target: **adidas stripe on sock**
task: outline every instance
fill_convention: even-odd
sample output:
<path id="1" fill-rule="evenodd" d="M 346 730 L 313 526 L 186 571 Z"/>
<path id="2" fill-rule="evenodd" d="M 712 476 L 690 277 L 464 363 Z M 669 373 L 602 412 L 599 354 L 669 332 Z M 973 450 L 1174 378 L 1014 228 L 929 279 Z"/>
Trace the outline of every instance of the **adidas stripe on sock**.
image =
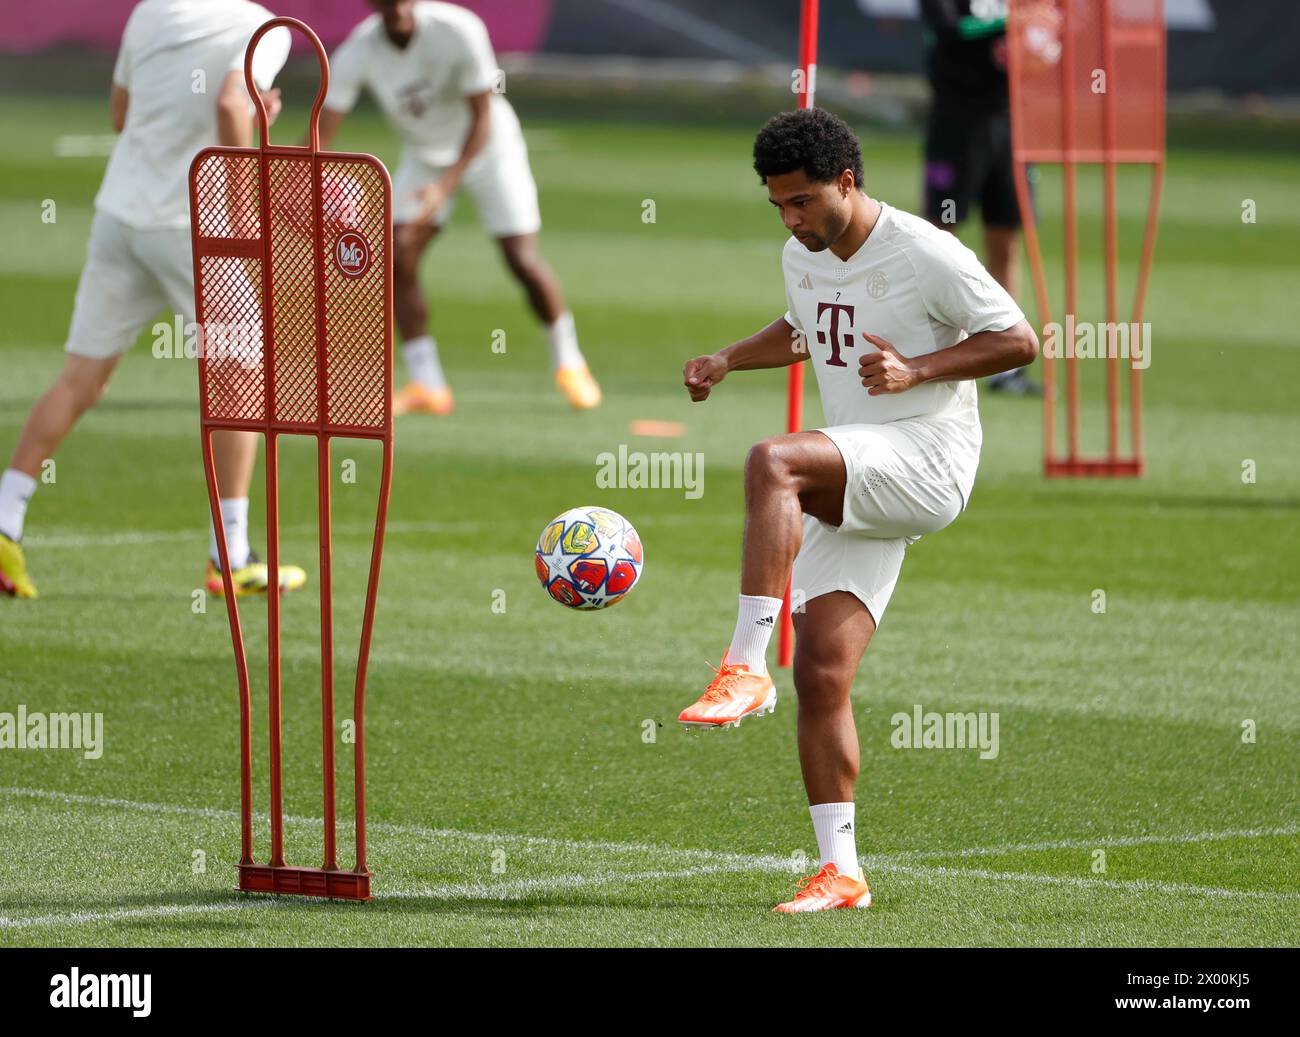
<path id="1" fill-rule="evenodd" d="M 761 674 L 766 672 L 765 654 L 782 605 L 782 600 L 778 598 L 740 594 L 739 599 L 739 610 L 734 634 L 728 653 L 728 663 L 745 665 L 753 673 Z"/>

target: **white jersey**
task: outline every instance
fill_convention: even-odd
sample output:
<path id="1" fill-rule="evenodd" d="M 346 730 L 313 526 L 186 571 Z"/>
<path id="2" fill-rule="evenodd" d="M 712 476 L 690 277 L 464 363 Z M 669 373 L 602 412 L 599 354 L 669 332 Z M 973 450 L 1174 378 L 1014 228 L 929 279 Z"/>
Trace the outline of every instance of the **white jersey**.
<path id="1" fill-rule="evenodd" d="M 361 21 L 331 58 L 331 86 L 324 106 L 343 113 L 355 106 L 361 87 L 367 87 L 402 138 L 407 155 L 436 168 L 451 165 L 459 158 L 470 124 L 470 110 L 465 98 L 494 89 L 498 68 L 486 27 L 474 12 L 446 2 L 418 2 L 414 11 L 416 26 L 414 35 L 404 48 L 396 47 L 387 35 L 378 12 Z M 490 101 L 490 132 L 488 148 L 507 138 L 521 134 L 516 114 L 502 95 L 493 92 Z"/>
<path id="2" fill-rule="evenodd" d="M 969 335 L 989 330 L 1007 330 L 1025 317 L 1014 301 L 954 234 L 938 229 L 920 218 L 882 203 L 878 221 L 859 251 L 843 262 L 829 249 L 812 253 L 792 236 L 782 254 L 788 309 L 785 320 L 805 335 L 828 426 L 905 422 L 908 430 L 933 448 L 936 475 L 949 472 L 967 500 L 974 480 L 982 439 L 974 381 L 929 382 L 897 394 L 871 395 L 861 382 L 858 365 L 862 355 L 877 349 L 862 336 L 866 332 L 888 340 L 905 357 L 915 357 L 950 347 Z"/>
<path id="3" fill-rule="evenodd" d="M 112 80 L 129 93 L 125 126 L 115 145 L 95 205 L 131 226 L 144 229 L 188 227 L 189 222 L 188 169 L 196 152 L 217 143 L 217 101 L 219 89 L 230 70 L 242 71 L 246 46 L 255 29 L 274 16 L 260 5 L 244 0 L 144 0 L 133 9 L 126 25 Z M 279 29 L 262 38 L 255 56 L 254 77 L 260 89 L 268 90 L 287 59 L 291 38 L 288 29 Z"/>

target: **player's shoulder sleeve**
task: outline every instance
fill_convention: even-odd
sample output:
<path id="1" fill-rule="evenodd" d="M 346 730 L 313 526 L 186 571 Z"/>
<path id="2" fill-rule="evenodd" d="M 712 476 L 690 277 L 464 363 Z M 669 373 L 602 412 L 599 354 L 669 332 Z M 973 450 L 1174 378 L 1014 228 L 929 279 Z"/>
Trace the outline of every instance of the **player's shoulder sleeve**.
<path id="1" fill-rule="evenodd" d="M 131 12 L 124 29 L 112 76 L 113 83 L 124 89 L 130 90 L 133 68 L 133 57 L 138 45 L 136 39 L 141 31 L 142 17 L 140 13 L 142 5 L 137 5 Z"/>
<path id="2" fill-rule="evenodd" d="M 783 248 L 782 257 L 782 274 L 787 304 L 787 309 L 784 315 L 785 321 L 798 331 L 804 334 L 804 329 L 799 319 L 793 299 L 792 288 L 796 275 L 792 266 L 793 246 L 798 246 L 798 241 L 791 236 Z"/>
<path id="3" fill-rule="evenodd" d="M 477 14 L 462 8 L 451 8 L 444 13 L 448 18 L 448 27 L 457 42 L 460 53 L 457 61 L 456 84 L 461 95 L 466 97 L 482 93 L 492 89 L 497 75 L 497 62 L 486 25 Z"/>
<path id="4" fill-rule="evenodd" d="M 286 27 L 279 27 L 266 34 L 259 42 L 253 58 L 253 79 L 259 90 L 264 91 L 270 90 L 277 76 L 287 61 L 292 42 L 291 30 Z M 248 42 L 262 24 L 275 16 L 260 5 L 249 3 L 247 32 L 240 46 L 232 58 L 229 70 L 243 72 Z"/>
<path id="5" fill-rule="evenodd" d="M 324 106 L 330 110 L 345 112 L 350 111 L 355 105 L 366 79 L 369 49 L 379 15 L 374 13 L 357 25 L 330 58 L 331 82 Z"/>
<path id="6" fill-rule="evenodd" d="M 973 335 L 981 332 L 1006 330 L 1024 319 L 1024 315 L 1014 300 L 983 266 L 974 253 L 953 234 L 934 227 L 917 217 L 912 217 L 905 240 L 900 241 L 900 247 L 912 265 L 920 294 L 927 311 L 935 320 Z"/>

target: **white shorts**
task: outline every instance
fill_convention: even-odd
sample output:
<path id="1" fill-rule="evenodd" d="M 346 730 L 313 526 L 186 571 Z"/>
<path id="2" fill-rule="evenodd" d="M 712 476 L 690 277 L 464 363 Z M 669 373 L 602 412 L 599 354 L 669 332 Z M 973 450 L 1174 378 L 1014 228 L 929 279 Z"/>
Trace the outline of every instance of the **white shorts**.
<path id="1" fill-rule="evenodd" d="M 96 212 L 92 223 L 85 262 L 78 285 L 66 349 L 69 353 L 103 360 L 121 354 L 133 344 L 150 320 L 166 309 L 181 316 L 186 323 L 192 321 L 194 310 L 193 263 L 190 233 L 187 228 L 141 229 L 128 225 L 105 211 Z"/>
<path id="2" fill-rule="evenodd" d="M 537 233 L 541 227 L 540 209 L 536 184 L 532 174 L 523 137 L 519 133 L 494 142 L 470 162 L 460 185 L 473 196 L 482 223 L 493 237 L 499 238 Z M 416 192 L 443 176 L 447 168 L 430 164 L 409 153 L 403 155 L 394 179 L 394 222 L 399 225 L 416 221 L 422 206 Z M 431 222 L 440 228 L 450 217 L 456 203 L 454 196 L 434 215 Z"/>
<path id="3" fill-rule="evenodd" d="M 792 594 L 795 605 L 833 591 L 848 591 L 860 599 L 879 625 L 897 581 L 907 545 L 950 524 L 965 506 L 957 482 L 941 474 L 931 453 L 896 423 L 850 425 L 819 429 L 839 450 L 846 466 L 846 486 L 841 524 L 834 527 L 814 517 L 804 515 L 803 542 L 793 565 Z"/>

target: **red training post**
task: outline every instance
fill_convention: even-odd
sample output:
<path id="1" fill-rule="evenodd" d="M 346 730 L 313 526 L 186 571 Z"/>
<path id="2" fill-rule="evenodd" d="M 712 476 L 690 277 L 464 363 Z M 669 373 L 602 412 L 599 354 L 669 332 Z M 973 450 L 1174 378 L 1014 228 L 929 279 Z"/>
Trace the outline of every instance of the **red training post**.
<path id="1" fill-rule="evenodd" d="M 799 95 L 799 108 L 806 109 L 814 106 L 819 5 L 818 0 L 802 0 L 799 55 L 801 79 Z M 787 432 L 793 433 L 802 430 L 802 404 L 804 381 L 804 364 L 795 362 L 788 370 L 787 403 Z M 783 667 L 791 666 L 793 654 L 793 629 L 791 613 L 791 587 L 787 585 L 781 612 L 778 648 L 778 664 Z"/>

